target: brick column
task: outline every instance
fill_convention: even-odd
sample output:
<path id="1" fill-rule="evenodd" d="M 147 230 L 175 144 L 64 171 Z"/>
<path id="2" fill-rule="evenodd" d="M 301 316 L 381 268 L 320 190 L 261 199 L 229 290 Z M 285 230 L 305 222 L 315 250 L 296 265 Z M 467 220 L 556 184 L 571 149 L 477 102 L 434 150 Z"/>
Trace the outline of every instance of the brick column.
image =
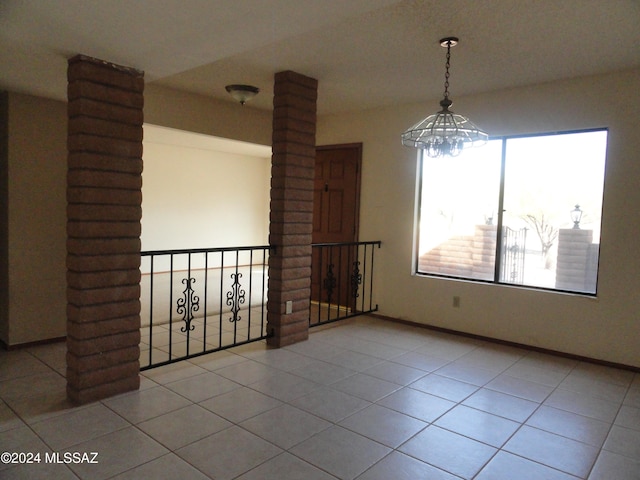
<path id="1" fill-rule="evenodd" d="M 268 341 L 269 345 L 279 347 L 308 339 L 311 284 L 312 232 L 315 165 L 315 142 L 316 118 L 317 80 L 286 70 L 275 75 L 274 97 L 270 226 L 269 243 L 273 247 L 269 259 L 268 326 L 273 335 Z M 287 313 L 287 302 L 291 302 L 291 313 Z"/>
<path id="2" fill-rule="evenodd" d="M 495 271 L 495 259 L 497 232 L 497 226 L 493 225 L 476 225 L 472 248 L 473 264 L 472 275 L 474 279 L 493 280 Z"/>
<path id="3" fill-rule="evenodd" d="M 84 56 L 76 56 L 68 61 L 68 111 L 67 250 L 67 394 L 74 403 L 85 403 L 139 388 L 140 292 L 140 257 L 143 114 L 143 98 L 144 80 L 142 72 Z"/>
<path id="4" fill-rule="evenodd" d="M 560 229 L 558 239 L 558 249 L 556 269 L 556 288 L 567 290 L 582 291 L 595 290 L 595 279 L 597 267 L 595 271 L 591 268 L 589 263 L 593 234 L 593 230 L 571 229 Z"/>

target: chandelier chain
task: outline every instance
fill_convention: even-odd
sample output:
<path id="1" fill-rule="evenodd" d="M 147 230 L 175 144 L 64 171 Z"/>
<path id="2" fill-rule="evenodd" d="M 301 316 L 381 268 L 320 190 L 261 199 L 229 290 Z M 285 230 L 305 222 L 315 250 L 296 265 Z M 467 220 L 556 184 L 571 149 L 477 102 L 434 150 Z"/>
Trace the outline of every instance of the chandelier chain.
<path id="1" fill-rule="evenodd" d="M 450 75 L 449 71 L 450 67 L 450 57 L 451 41 L 447 42 L 446 67 L 445 78 L 444 88 L 445 86 L 444 95 L 444 99 L 447 100 L 449 96 L 449 90 L 448 92 L 449 84 L 449 79 Z"/>

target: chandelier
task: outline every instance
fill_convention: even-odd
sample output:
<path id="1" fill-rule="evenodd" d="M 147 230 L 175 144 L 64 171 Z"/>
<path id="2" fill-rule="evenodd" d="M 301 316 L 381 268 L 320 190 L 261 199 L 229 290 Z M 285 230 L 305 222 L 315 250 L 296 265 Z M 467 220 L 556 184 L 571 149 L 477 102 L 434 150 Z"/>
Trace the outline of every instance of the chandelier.
<path id="1" fill-rule="evenodd" d="M 453 104 L 449 97 L 449 87 L 450 49 L 460 41 L 455 37 L 448 37 L 440 40 L 440 45 L 447 49 L 446 60 L 446 68 L 444 88 L 444 97 L 440 102 L 441 110 L 435 114 L 429 116 L 410 128 L 402 134 L 402 143 L 406 146 L 424 149 L 429 157 L 456 156 L 466 147 L 483 145 L 487 142 L 488 134 L 481 130 L 467 118 L 448 109 Z"/>

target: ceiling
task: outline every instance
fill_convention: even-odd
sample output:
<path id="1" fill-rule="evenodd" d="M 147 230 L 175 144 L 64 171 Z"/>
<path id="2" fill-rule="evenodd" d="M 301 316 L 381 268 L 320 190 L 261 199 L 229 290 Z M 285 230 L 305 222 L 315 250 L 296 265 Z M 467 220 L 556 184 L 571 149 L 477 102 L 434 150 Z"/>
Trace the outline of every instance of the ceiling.
<path id="1" fill-rule="evenodd" d="M 0 5 L 0 88 L 58 99 L 66 99 L 66 60 L 78 53 L 145 71 L 146 82 L 232 101 L 223 86 L 233 83 L 257 85 L 262 92 L 244 108 L 272 109 L 273 74 L 289 69 L 319 80 L 318 114 L 328 114 L 438 99 L 443 93 L 445 53 L 437 40 L 454 35 L 460 37 L 460 44 L 452 50 L 450 88 L 452 100 L 459 96 L 575 77 L 640 67 L 640 1 L 634 0 L 363 0 L 31 0 L 1 0 Z"/>

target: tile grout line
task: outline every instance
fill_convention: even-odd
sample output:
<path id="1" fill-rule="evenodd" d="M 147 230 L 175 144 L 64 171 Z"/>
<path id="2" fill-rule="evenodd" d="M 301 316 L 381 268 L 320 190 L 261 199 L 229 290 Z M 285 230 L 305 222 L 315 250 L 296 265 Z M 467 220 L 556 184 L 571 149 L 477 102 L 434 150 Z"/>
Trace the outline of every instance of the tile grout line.
<path id="1" fill-rule="evenodd" d="M 382 406 L 378 402 L 404 388 L 408 388 L 422 393 L 433 394 L 415 389 L 411 385 L 426 377 L 433 375 L 438 375 L 437 371 L 482 348 L 480 344 L 463 355 L 453 360 L 447 360 L 447 363 L 433 370 L 427 371 L 420 378 L 397 384 L 399 387 L 395 390 L 374 401 L 363 399 L 369 404 L 361 408 L 354 412 L 350 413 L 347 417 L 337 420 L 330 420 L 320 417 L 313 413 L 303 410 L 305 413 L 328 422 L 330 425 L 317 432 L 293 446 L 286 448 L 279 447 L 269 440 L 245 428 L 239 424 L 249 419 L 245 419 L 241 422 L 229 421 L 231 425 L 219 431 L 206 436 L 205 438 L 219 433 L 235 426 L 257 437 L 266 442 L 279 448 L 282 452 L 275 456 L 262 462 L 251 469 L 250 471 L 260 466 L 285 452 L 292 454 L 289 450 L 319 433 L 335 426 L 346 430 L 381 445 L 391 450 L 386 455 L 379 459 L 359 474 L 357 478 L 376 466 L 379 463 L 394 453 L 408 455 L 413 458 L 422 463 L 429 465 L 442 471 L 446 471 L 439 467 L 432 465 L 409 454 L 404 453 L 399 450 L 405 444 L 430 427 L 434 427 L 441 428 L 477 442 L 496 448 L 496 452 L 492 455 L 486 461 L 473 476 L 473 479 L 480 475 L 485 468 L 491 463 L 500 452 L 506 452 L 503 448 L 527 423 L 545 404 L 552 395 L 562 388 L 562 383 L 568 379 L 573 373 L 578 371 L 580 363 L 576 362 L 573 366 L 564 373 L 561 380 L 539 401 L 534 401 L 537 405 L 535 409 L 525 418 L 521 421 L 516 421 L 519 425 L 515 431 L 501 444 L 502 446 L 497 448 L 484 442 L 437 425 L 435 423 L 454 409 L 460 406 L 479 391 L 483 389 L 514 397 L 520 399 L 528 400 L 516 395 L 489 388 L 487 385 L 501 375 L 511 376 L 506 372 L 513 366 L 527 357 L 529 355 L 523 355 L 522 357 L 500 371 L 489 380 L 480 386 L 473 385 L 477 387 L 474 391 L 462 398 L 454 402 L 452 406 L 442 413 L 431 422 L 426 422 L 420 419 L 426 425 L 410 437 L 406 439 L 399 445 L 395 447 L 390 447 L 364 434 L 360 433 L 345 426 L 339 424 L 349 417 L 356 415 L 364 409 L 372 405 L 377 405 Z M 344 352 L 350 352 L 375 358 L 381 363 L 386 362 L 393 363 L 410 368 L 416 368 L 392 361 L 397 357 L 411 352 L 422 353 L 416 351 L 424 347 L 430 343 L 429 341 L 424 342 L 420 345 L 405 349 L 403 353 L 398 354 L 389 358 L 382 358 L 376 357 L 367 353 L 363 353 L 357 350 L 351 350 L 343 346 L 339 346 L 327 340 L 326 344 L 334 348 L 338 347 Z M 586 479 L 592 473 L 598 459 L 604 449 L 604 445 L 614 426 L 616 426 L 615 421 L 624 406 L 624 402 L 632 388 L 633 384 L 633 379 L 627 383 L 625 393 L 622 397 L 622 401 L 618 405 L 617 409 L 612 421 L 610 422 L 605 440 L 602 445 L 598 448 L 598 452 L 585 477 Z M 125 421 L 127 425 L 115 431 L 130 427 L 134 427 L 138 432 L 167 449 L 167 455 L 171 454 L 176 455 L 193 468 L 204 473 L 194 465 L 188 462 L 178 455 L 170 448 L 158 440 L 142 431 L 138 425 L 128 420 L 105 404 L 101 401 L 90 404 L 91 405 L 98 404 L 102 405 Z M 176 411 L 181 408 L 185 408 L 196 405 L 202 407 L 199 402 L 194 401 L 181 394 L 170 389 L 167 385 L 193 377 L 189 376 L 188 377 L 176 379 L 168 383 L 159 383 L 148 377 L 144 377 L 156 386 L 161 387 L 182 398 L 186 399 L 190 404 L 168 412 L 165 412 L 152 418 L 155 418 Z M 279 367 L 275 367 L 267 362 L 262 362 L 253 358 L 246 351 L 238 354 L 247 360 L 257 362 L 268 367 L 274 368 L 280 374 L 294 375 L 302 381 L 314 381 L 298 375 L 289 370 L 284 370 Z M 247 385 L 239 384 L 243 387 L 275 399 L 283 405 L 289 406 L 293 408 L 300 408 L 289 403 L 299 397 L 295 397 L 285 401 L 255 389 L 250 386 L 261 381 L 260 379 Z M 21 424 L 28 427 L 47 447 L 51 448 L 47 442 L 34 431 L 30 423 L 27 423 L 3 398 L 3 403 L 5 403 L 10 411 L 20 420 Z M 48 368 L 47 372 L 52 371 L 64 378 L 53 366 L 38 357 L 32 352 L 27 352 L 36 360 Z M 367 342 L 391 347 L 399 350 L 401 347 L 389 345 L 381 341 L 379 342 L 373 341 L 368 338 L 364 338 L 357 335 L 349 335 L 353 338 Z M 507 452 L 510 454 L 545 467 L 567 474 L 569 473 L 541 463 L 522 456 L 518 454 L 514 454 Z M 526 425 L 530 428 L 581 443 L 585 443 L 565 436 L 532 426 Z M 377 380 L 388 381 L 384 379 L 365 373 L 367 369 L 359 369 L 351 375 L 367 375 Z M 157 457 L 141 464 L 137 465 L 115 475 L 119 475 L 127 471 L 133 470 L 141 466 L 151 462 L 161 457 Z M 318 384 L 318 388 L 325 386 L 341 393 L 340 390 L 335 389 L 332 385 L 342 380 L 337 380 L 328 385 Z M 483 412 L 489 415 L 494 415 L 499 418 L 507 418 L 490 412 L 486 412 L 472 406 L 466 407 Z M 559 410 L 587 418 L 593 418 L 588 416 L 559 408 Z M 194 376 L 194 378 L 205 373 L 215 373 L 215 370 L 209 370 L 203 367 L 199 367 L 206 371 Z M 250 417 L 251 418 L 269 412 L 278 406 Z M 303 458 L 294 455 L 299 460 L 308 464 L 313 465 Z M 316 362 L 320 362 L 325 361 L 314 357 L 307 357 Z M 537 384 L 539 383 L 516 377 L 512 377 L 521 380 Z M 179 448 L 186 447 L 203 439 L 199 439 Z M 334 477 L 335 476 L 320 467 L 314 466 L 319 469 Z M 459 382 L 468 383 L 455 378 L 444 377 Z M 49 417 L 36 421 L 33 425 L 49 419 Z M 412 418 L 416 418 L 399 411 L 397 412 Z M 353 395 L 350 393 L 342 392 L 360 399 L 357 395 Z M 210 399 L 222 394 L 217 394 L 202 401 Z M 360 325 L 360 327 L 371 329 L 368 326 Z M 304 355 L 297 351 L 291 350 L 294 353 Z M 107 434 L 102 435 L 91 439 L 100 438 Z M 137 392 L 128 392 L 133 396 Z M 325 339 L 320 340 L 320 342 L 325 344 Z M 249 472 L 244 472 L 238 476 L 244 475 Z M 444 398 L 437 395 L 433 395 L 438 398 Z M 72 471 L 73 475 L 77 474 Z M 558 407 L 548 407 L 551 408 L 556 408 Z M 218 415 L 214 412 L 211 413 Z M 197 366 L 197 364 L 191 364 Z M 343 366 L 337 365 L 343 368 Z M 444 400 L 451 401 L 449 399 Z M 590 444 L 584 444 L 591 446 Z"/>
<path id="2" fill-rule="evenodd" d="M 613 452 L 608 451 L 610 450 L 605 450 L 605 446 L 608 439 L 616 423 L 615 423 L 618 416 L 624 405 L 625 400 L 630 391 L 633 384 L 633 377 L 626 388 L 625 394 L 622 399 L 611 424 L 608 430 L 604 440 L 593 463 L 590 468 L 588 474 L 586 478 L 587 480 L 593 471 L 598 460 L 602 456 L 602 452 L 605 451 L 616 454 Z"/>

